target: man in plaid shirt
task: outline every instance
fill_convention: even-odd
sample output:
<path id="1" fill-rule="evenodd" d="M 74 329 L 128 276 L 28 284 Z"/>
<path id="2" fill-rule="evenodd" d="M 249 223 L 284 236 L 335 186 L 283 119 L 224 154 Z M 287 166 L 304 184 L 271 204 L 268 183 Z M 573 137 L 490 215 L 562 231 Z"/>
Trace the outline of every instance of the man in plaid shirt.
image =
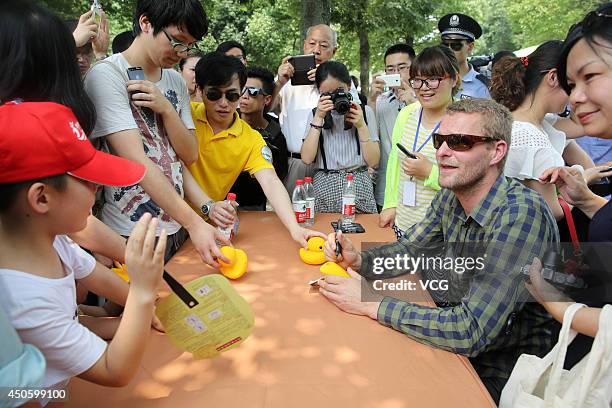
<path id="1" fill-rule="evenodd" d="M 335 235 L 331 234 L 325 246 L 326 256 L 348 269 L 353 278 L 328 276 L 320 284 L 320 292 L 344 311 L 368 316 L 425 344 L 468 356 L 496 403 L 519 355 L 525 353 L 543 355 L 552 347 L 550 316 L 527 295 L 520 269 L 548 250 L 557 248 L 559 239 L 555 220 L 541 196 L 517 182 L 503 177 L 503 168 L 511 136 L 512 116 L 506 108 L 490 100 L 468 99 L 451 104 L 433 140 L 437 150 L 436 155 L 440 170 L 439 183 L 443 188 L 434 199 L 424 220 L 410 228 L 400 241 L 360 253 L 340 232 L 337 237 L 343 249 L 339 257 L 335 257 Z M 460 244 L 462 254 L 476 246 L 482 249 L 485 261 L 483 271 L 473 275 L 463 296 L 452 306 L 428 307 L 374 294 L 375 302 L 361 302 L 361 277 L 380 279 L 374 268 L 375 258 L 392 258 L 441 243 Z M 403 274 L 404 270 L 385 271 L 385 277 Z"/>

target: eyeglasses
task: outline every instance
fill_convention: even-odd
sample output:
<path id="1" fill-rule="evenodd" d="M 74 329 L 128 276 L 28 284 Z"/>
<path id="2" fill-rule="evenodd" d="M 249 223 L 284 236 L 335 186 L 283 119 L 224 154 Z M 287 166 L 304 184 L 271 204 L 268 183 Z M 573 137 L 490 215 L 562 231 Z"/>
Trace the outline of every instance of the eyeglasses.
<path id="1" fill-rule="evenodd" d="M 385 73 L 388 74 L 392 74 L 396 73 L 405 72 L 409 70 L 410 68 L 410 64 L 402 63 L 401 64 L 393 65 L 387 65 L 385 68 Z"/>
<path id="2" fill-rule="evenodd" d="M 264 96 L 268 95 L 263 89 L 255 87 L 248 86 L 246 87 L 245 87 L 242 93 L 242 95 L 246 94 L 247 92 L 250 97 L 256 97 L 260 94 Z"/>
<path id="3" fill-rule="evenodd" d="M 204 93 L 207 99 L 214 102 L 220 100 L 224 95 L 228 102 L 234 102 L 238 101 L 240 97 L 240 93 L 234 90 L 230 90 L 225 92 L 220 91 L 220 89 L 212 88 L 205 91 Z"/>
<path id="4" fill-rule="evenodd" d="M 182 54 L 187 54 L 185 55 L 191 56 L 195 55 L 200 51 L 199 47 L 195 43 L 190 46 L 176 40 L 171 36 L 163 29 L 161 31 L 163 32 L 169 41 L 171 46 L 175 52 Z"/>
<path id="5" fill-rule="evenodd" d="M 449 78 L 451 76 L 447 75 L 443 77 L 432 77 L 425 79 L 413 78 L 409 79 L 409 83 L 412 88 L 416 90 L 421 89 L 423 85 L 426 85 L 428 89 L 437 89 L 442 81 Z"/>
<path id="6" fill-rule="evenodd" d="M 451 150 L 458 151 L 469 151 L 475 144 L 496 140 L 492 137 L 463 134 L 444 134 L 434 133 L 432 137 L 434 148 L 438 150 L 445 141 Z"/>
<path id="7" fill-rule="evenodd" d="M 441 44 L 450 48 L 454 51 L 460 51 L 464 46 L 464 45 L 468 43 L 464 41 L 442 41 Z"/>

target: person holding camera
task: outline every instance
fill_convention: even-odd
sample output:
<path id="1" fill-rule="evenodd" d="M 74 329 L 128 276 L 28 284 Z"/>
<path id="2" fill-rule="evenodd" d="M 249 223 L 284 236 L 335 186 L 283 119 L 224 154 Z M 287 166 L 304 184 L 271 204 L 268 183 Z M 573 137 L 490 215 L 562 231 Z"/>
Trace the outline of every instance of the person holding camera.
<path id="1" fill-rule="evenodd" d="M 368 99 L 368 105 L 374 110 L 377 120 L 381 152 L 380 162 L 377 171 L 375 194 L 377 205 L 381 210 L 383 206 L 386 181 L 386 171 L 388 158 L 392 148 L 391 139 L 395 122 L 401 109 L 415 101 L 415 91 L 409 86 L 410 67 L 416 55 L 414 50 L 409 44 L 399 43 L 388 48 L 384 54 L 385 73 L 383 77 L 375 75 L 372 82 Z M 400 86 L 388 86 L 384 77 L 399 76 L 400 80 Z M 384 92 L 387 86 L 389 90 Z"/>
<path id="2" fill-rule="evenodd" d="M 374 195 L 373 182 L 366 168 L 377 166 L 380 158 L 379 140 L 376 131 L 376 120 L 372 109 L 366 105 L 362 106 L 351 99 L 353 95 L 349 92 L 351 80 L 349 72 L 344 64 L 334 61 L 328 61 L 318 66 L 315 77 L 315 85 L 321 95 L 317 107 L 310 112 L 307 121 L 308 125 L 301 150 L 302 161 L 308 165 L 315 163 L 313 182 L 315 193 L 315 212 L 341 212 L 341 197 L 346 175 L 352 173 L 355 181 L 356 189 L 356 211 L 362 213 L 376 213 L 377 209 Z"/>

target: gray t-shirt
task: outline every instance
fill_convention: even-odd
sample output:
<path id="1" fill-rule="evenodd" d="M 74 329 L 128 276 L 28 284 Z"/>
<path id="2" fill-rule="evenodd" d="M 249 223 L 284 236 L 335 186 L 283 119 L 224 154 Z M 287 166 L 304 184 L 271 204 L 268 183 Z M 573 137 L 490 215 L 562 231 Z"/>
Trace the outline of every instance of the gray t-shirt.
<path id="1" fill-rule="evenodd" d="M 114 54 L 92 68 L 85 77 L 85 89 L 95 105 L 97 113 L 97 120 L 91 139 L 101 138 L 117 132 L 139 128 L 145 153 L 160 169 L 166 176 L 180 196 L 184 196 L 183 185 L 182 166 L 167 136 L 161 115 L 155 114 L 150 109 L 141 109 L 131 103 L 126 89 L 127 68 L 132 67 L 121 54 Z M 158 234 L 163 227 L 169 235 L 175 233 L 182 227 L 153 201 L 140 185 L 125 187 L 105 187 L 104 194 L 105 202 L 101 212 L 101 220 L 121 235 L 130 235 L 135 224 L 145 212 L 149 212 L 160 219 Z M 161 79 L 155 84 L 172 104 L 188 129 L 195 129 L 191 115 L 189 94 L 185 83 L 179 73 L 170 69 L 163 69 Z"/>

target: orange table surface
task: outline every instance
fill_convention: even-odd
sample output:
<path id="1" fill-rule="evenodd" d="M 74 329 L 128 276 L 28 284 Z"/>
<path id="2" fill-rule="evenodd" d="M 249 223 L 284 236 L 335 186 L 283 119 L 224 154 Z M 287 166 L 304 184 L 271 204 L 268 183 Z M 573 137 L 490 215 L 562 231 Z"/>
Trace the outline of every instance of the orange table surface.
<path id="1" fill-rule="evenodd" d="M 494 403 L 467 358 L 418 343 L 403 334 L 383 326 L 367 317 L 351 315 L 343 312 L 317 293 L 310 293 L 307 281 L 319 277 L 318 266 L 303 265 L 298 254 L 298 245 L 292 240 L 275 214 L 271 212 L 240 213 L 241 223 L 235 246 L 246 251 L 249 261 L 248 273 L 232 284 L 251 305 L 255 314 L 255 326 L 252 334 L 244 343 L 214 359 L 196 360 L 189 354 L 178 350 L 165 335 L 152 331 L 148 341 L 139 373 L 127 387 L 116 389 L 99 386 L 76 378 L 69 385 L 70 400 L 62 406 L 86 407 L 235 407 L 239 408 L 352 407 L 400 408 L 409 407 L 495 407 Z M 204 274 L 217 272 L 202 263 L 189 240 L 165 268 L 181 282 L 187 282 Z M 394 241 L 393 231 L 377 227 L 377 215 L 358 215 L 356 220 L 366 228 L 366 234 L 350 234 L 353 243 Z M 330 222 L 337 219 L 338 215 L 318 214 L 314 228 L 325 233 L 331 232 Z M 166 286 L 161 292 L 168 293 Z"/>

